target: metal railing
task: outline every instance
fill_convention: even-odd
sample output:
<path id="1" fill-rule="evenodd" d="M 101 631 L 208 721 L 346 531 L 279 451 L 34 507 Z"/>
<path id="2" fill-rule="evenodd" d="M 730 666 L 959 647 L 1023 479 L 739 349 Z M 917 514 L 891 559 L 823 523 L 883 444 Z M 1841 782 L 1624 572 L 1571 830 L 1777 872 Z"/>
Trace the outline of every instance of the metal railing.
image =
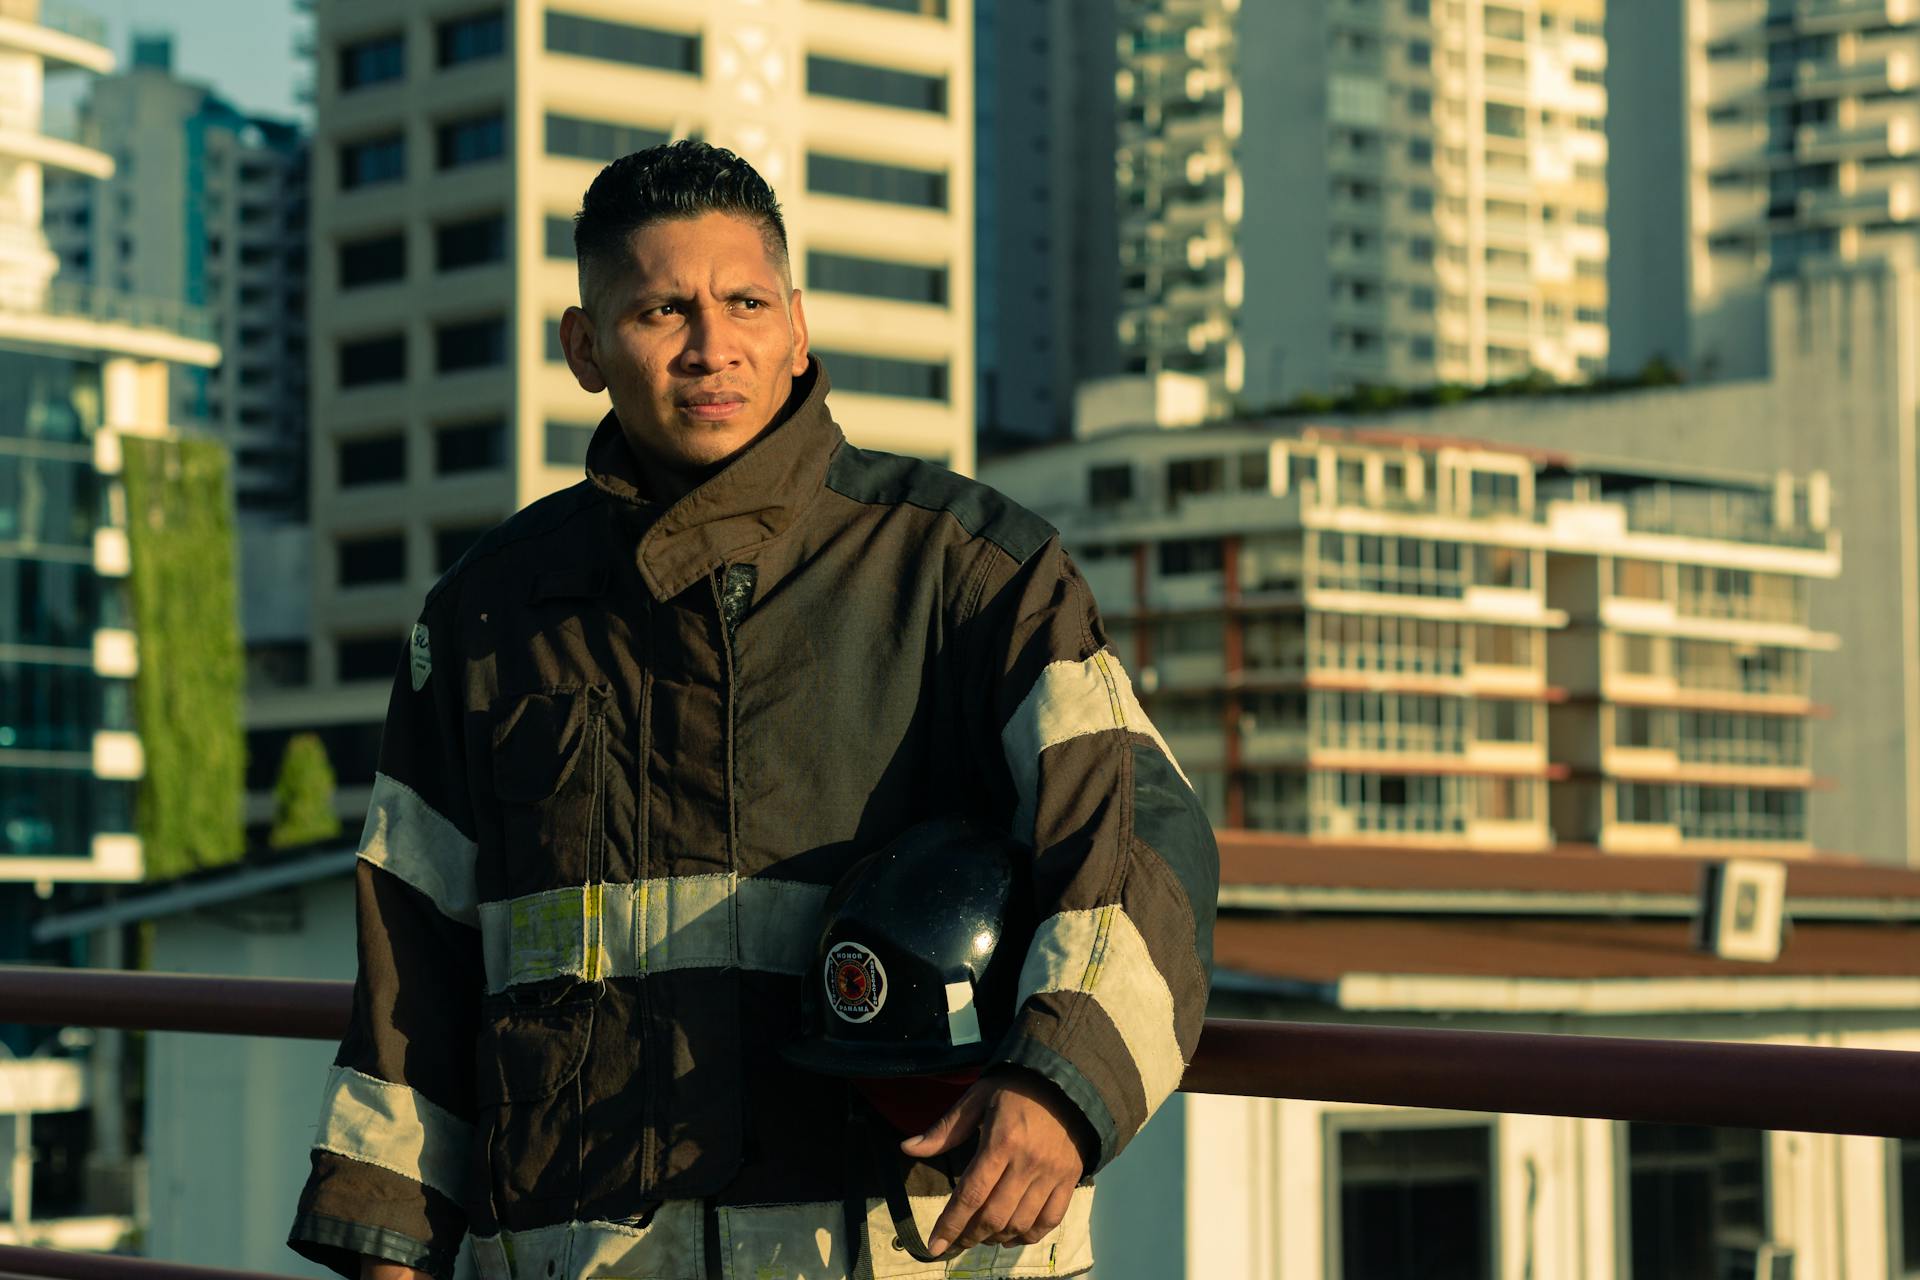
<path id="1" fill-rule="evenodd" d="M 1903 1138 L 1920 1138 L 1920 1052 L 1595 1036 L 1210 1019 L 1179 1088 L 1196 1093 Z M 0 1022 L 338 1040 L 348 1027 L 351 982 L 0 966 Z M 0 1273 L 66 1280 L 246 1280 L 251 1274 L 135 1259 L 0 1246 Z"/>

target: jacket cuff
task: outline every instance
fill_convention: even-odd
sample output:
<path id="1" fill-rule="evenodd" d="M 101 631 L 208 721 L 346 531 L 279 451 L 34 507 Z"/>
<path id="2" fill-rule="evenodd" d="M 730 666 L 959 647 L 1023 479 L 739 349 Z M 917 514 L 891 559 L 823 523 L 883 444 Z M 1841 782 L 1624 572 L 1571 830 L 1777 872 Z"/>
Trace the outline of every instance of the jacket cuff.
<path id="1" fill-rule="evenodd" d="M 1107 1165 L 1117 1155 L 1122 1142 L 1110 1108 L 1085 1075 L 1067 1057 L 1040 1041 L 1017 1032 L 1001 1046 L 995 1063 L 1021 1067 L 1035 1072 L 1057 1087 L 1082 1114 L 1095 1137 L 1098 1153 L 1096 1163 L 1084 1170 L 1082 1175 L 1089 1177 Z"/>
<path id="2" fill-rule="evenodd" d="M 307 1259 L 332 1270 L 349 1280 L 359 1280 L 362 1258 L 370 1258 L 424 1270 L 441 1280 L 452 1276 L 454 1256 L 389 1228 L 348 1221 L 313 1212 L 303 1212 L 296 1217 L 288 1241 L 289 1247 Z"/>

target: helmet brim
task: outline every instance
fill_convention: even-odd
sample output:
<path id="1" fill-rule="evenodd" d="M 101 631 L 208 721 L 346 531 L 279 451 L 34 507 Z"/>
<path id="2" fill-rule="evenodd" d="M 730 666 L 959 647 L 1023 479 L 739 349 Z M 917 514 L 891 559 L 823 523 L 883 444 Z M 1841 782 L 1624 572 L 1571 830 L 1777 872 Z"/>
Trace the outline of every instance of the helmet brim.
<path id="1" fill-rule="evenodd" d="M 795 1067 L 817 1074 L 834 1077 L 880 1079 L 953 1073 L 984 1065 L 990 1057 L 989 1046 L 979 1043 L 959 1046 L 915 1044 L 863 1044 L 807 1039 L 787 1044 L 779 1050 L 784 1060 Z"/>

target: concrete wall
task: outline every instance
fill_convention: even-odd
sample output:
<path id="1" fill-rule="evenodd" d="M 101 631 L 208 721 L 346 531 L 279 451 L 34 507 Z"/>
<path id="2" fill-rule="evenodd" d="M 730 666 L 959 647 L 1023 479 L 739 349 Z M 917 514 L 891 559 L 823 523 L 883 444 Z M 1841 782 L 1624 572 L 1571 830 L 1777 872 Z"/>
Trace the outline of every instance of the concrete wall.
<path id="1" fill-rule="evenodd" d="M 329 1275 L 286 1249 L 285 1240 L 308 1163 L 325 1075 L 337 1046 L 331 1041 L 156 1033 L 149 1036 L 146 1148 L 149 1158 L 151 1226 L 145 1251 L 162 1260 L 290 1275 Z M 286 892 L 155 921 L 152 967 L 160 971 L 351 980 L 355 973 L 354 907 L 351 877 L 341 876 Z"/>

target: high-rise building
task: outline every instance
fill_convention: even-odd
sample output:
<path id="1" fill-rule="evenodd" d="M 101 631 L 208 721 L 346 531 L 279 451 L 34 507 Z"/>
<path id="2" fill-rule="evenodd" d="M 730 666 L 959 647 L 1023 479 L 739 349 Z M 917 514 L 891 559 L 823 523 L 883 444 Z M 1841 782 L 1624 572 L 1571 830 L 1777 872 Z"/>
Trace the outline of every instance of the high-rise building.
<path id="1" fill-rule="evenodd" d="M 103 181 L 73 176 L 48 180 L 45 215 L 46 235 L 60 259 L 59 279 L 157 298 L 178 298 L 211 314 L 227 359 L 214 370 L 176 368 L 169 402 L 172 421 L 202 424 L 226 442 L 234 454 L 235 501 L 243 521 L 299 519 L 305 508 L 307 373 L 306 323 L 307 139 L 300 124 L 241 112 L 206 87 L 173 74 L 171 37 L 150 33 L 135 38 L 130 68 L 94 83 L 78 117 L 84 138 L 116 159 L 115 176 Z"/>
<path id="2" fill-rule="evenodd" d="M 1217 406 L 1266 404 L 1364 385 L 1482 384 L 1537 370 L 1562 381 L 1580 381 L 1604 369 L 1608 355 L 1604 0 L 1380 0 L 1246 5 L 1233 0 L 1122 0 L 1119 153 L 1122 359 L 1133 373 L 1183 372 L 1206 378 Z"/>
<path id="3" fill-rule="evenodd" d="M 131 710 L 140 654 L 125 588 L 131 566 L 120 467 L 122 435 L 166 432 L 168 366 L 212 367 L 221 355 L 203 314 L 179 302 L 142 299 L 116 290 L 52 283 L 57 263 L 41 228 L 42 173 L 55 172 L 97 182 L 112 178 L 116 159 L 90 144 L 42 131 L 42 92 L 47 75 L 109 73 L 114 65 L 97 20 L 67 9 L 42 14 L 37 0 L 0 2 L 0 93 L 6 125 L 0 136 L 0 346 L 0 881 L 39 883 L 139 879 L 143 854 L 134 823 L 133 790 L 146 762 Z M 25 944 L 23 893 L 0 895 L 0 956 L 16 958 Z"/>
<path id="4" fill-rule="evenodd" d="M 1920 69 L 1920 13 L 1906 0 L 1716 0 L 1712 3 L 1613 5 L 1608 11 L 1609 89 L 1615 105 L 1611 180 L 1614 212 L 1617 363 L 1624 369 L 1651 355 L 1664 355 L 1707 378 L 1763 373 L 1768 327 L 1764 309 L 1768 281 L 1792 276 L 1808 260 L 1855 260 L 1913 252 L 1920 219 L 1920 118 L 1911 105 Z"/>
<path id="5" fill-rule="evenodd" d="M 1112 648 L 1137 675 L 1143 704 L 1218 824 L 1333 841 L 1528 851 L 1582 843 L 1609 852 L 1811 854 L 1806 799 L 1814 783 L 1808 746 L 1811 662 L 1835 640 L 1811 625 L 1808 584 L 1840 570 L 1826 475 L 1736 478 L 1670 472 L 1416 434 L 1251 423 L 1100 434 L 986 469 L 986 477 L 1057 523 L 1100 604 Z"/>
<path id="6" fill-rule="evenodd" d="M 1075 385 L 1118 372 L 1115 171 L 1115 0 L 1077 0 L 1070 4 L 1038 4 L 1025 0 L 974 0 L 976 81 L 977 323 L 978 416 L 982 430 L 1012 438 L 1062 436 L 1070 430 Z"/>
<path id="7" fill-rule="evenodd" d="M 349 807 L 365 797 L 391 675 L 424 592 L 482 532 L 528 502 L 580 479 L 586 441 L 608 402 L 578 389 L 558 350 L 559 317 L 578 300 L 571 219 L 599 169 L 620 156 L 675 137 L 697 136 L 739 151 L 771 181 L 787 213 L 796 286 L 803 288 L 812 346 L 830 371 L 834 412 L 856 444 L 934 458 L 964 472 L 973 466 L 973 68 L 970 0 L 721 0 L 695 7 L 661 0 L 523 0 L 453 7 L 430 0 L 373 5 L 322 0 L 316 5 L 317 113 L 313 183 L 313 683 L 254 707 L 253 760 L 274 760 L 287 730 L 321 725 Z"/>

